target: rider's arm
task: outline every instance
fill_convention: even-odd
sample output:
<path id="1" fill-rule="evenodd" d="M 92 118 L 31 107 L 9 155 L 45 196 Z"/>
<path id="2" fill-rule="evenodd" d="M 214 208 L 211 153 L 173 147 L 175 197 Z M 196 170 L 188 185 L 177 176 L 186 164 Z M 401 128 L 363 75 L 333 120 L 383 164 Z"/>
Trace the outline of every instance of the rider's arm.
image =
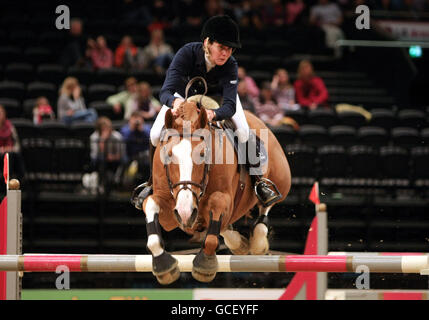
<path id="1" fill-rule="evenodd" d="M 184 83 L 186 83 L 186 76 L 191 69 L 191 65 L 193 60 L 192 55 L 192 49 L 186 45 L 177 52 L 170 65 L 167 71 L 165 80 L 160 92 L 160 102 L 165 105 L 171 108 L 173 107 L 173 103 L 176 98 L 174 95 L 175 92 L 179 92 L 184 91 Z"/>
<path id="2" fill-rule="evenodd" d="M 221 120 L 231 118 L 235 114 L 236 110 L 236 102 L 238 82 L 238 77 L 237 64 L 235 60 L 230 64 L 228 65 L 225 71 L 225 76 L 222 77 L 220 81 L 223 87 L 223 103 L 221 107 L 215 111 L 216 116 L 215 120 Z"/>

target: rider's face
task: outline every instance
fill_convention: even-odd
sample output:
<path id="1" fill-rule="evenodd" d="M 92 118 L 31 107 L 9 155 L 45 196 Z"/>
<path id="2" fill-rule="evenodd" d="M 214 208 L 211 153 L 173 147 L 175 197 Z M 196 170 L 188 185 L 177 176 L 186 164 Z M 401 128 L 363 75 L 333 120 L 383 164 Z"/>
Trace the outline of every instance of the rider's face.
<path id="1" fill-rule="evenodd" d="M 207 43 L 208 48 L 210 55 L 209 59 L 210 58 L 211 62 L 215 64 L 220 66 L 226 63 L 226 62 L 230 57 L 232 55 L 233 49 L 230 47 L 221 44 L 217 42 L 212 42 L 214 43 Z"/>

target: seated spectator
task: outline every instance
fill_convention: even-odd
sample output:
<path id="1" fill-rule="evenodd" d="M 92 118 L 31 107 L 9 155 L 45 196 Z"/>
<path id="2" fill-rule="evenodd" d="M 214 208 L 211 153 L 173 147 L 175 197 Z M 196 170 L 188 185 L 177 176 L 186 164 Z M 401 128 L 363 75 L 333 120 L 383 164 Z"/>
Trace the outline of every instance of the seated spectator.
<path id="1" fill-rule="evenodd" d="M 310 109 L 314 109 L 320 106 L 326 106 L 329 97 L 328 92 L 324 83 L 323 80 L 315 75 L 313 67 L 310 61 L 306 60 L 302 60 L 298 67 L 298 78 L 295 82 L 294 85 L 297 101 L 301 106 L 306 107 Z"/>
<path id="2" fill-rule="evenodd" d="M 259 99 L 255 99 L 255 105 L 256 115 L 263 121 L 267 124 L 271 126 L 278 126 L 282 125 L 283 116 L 283 112 L 279 105 L 274 97 L 273 92 L 271 88 L 271 84 L 268 82 L 263 82 Z"/>
<path id="3" fill-rule="evenodd" d="M 120 181 L 120 166 L 125 160 L 125 148 L 121 134 L 118 131 L 114 130 L 110 119 L 103 116 L 96 121 L 95 128 L 95 132 L 90 135 L 90 154 L 92 171 L 96 171 L 99 173 L 100 183 L 105 191 L 109 190 L 113 183 L 116 183 Z"/>
<path id="4" fill-rule="evenodd" d="M 33 123 L 37 125 L 41 123 L 45 120 L 54 120 L 55 118 L 55 114 L 47 98 L 43 96 L 38 98 L 37 98 L 35 107 L 33 109 Z"/>
<path id="5" fill-rule="evenodd" d="M 60 89 L 58 103 L 57 105 L 58 109 L 58 118 L 67 124 L 70 124 L 75 121 L 81 121 L 94 122 L 97 118 L 97 114 L 95 110 L 91 108 L 87 110 L 84 99 L 81 94 L 81 88 L 77 79 L 73 77 L 67 77 L 64 81 Z"/>
<path id="6" fill-rule="evenodd" d="M 133 77 L 130 77 L 126 79 L 125 84 L 125 90 L 122 91 L 114 95 L 108 97 L 106 101 L 108 104 L 112 105 L 113 109 L 115 113 L 120 114 L 123 110 L 127 109 L 127 105 L 132 101 L 133 95 L 135 95 L 137 91 L 137 79 Z"/>
<path id="7" fill-rule="evenodd" d="M 7 118 L 7 114 L 4 106 L 0 105 L 0 158 L 3 159 L 5 153 L 9 153 L 10 178 L 15 178 L 22 179 L 24 175 L 23 159 L 21 157 L 20 150 L 21 152 L 18 134 L 16 129 L 9 119 Z"/>
<path id="8" fill-rule="evenodd" d="M 86 45 L 86 40 L 83 34 L 83 24 L 81 20 L 77 18 L 72 18 L 70 24 L 70 29 L 69 34 L 66 40 L 67 43 L 62 52 L 60 56 L 60 62 L 64 67 L 77 66 L 84 66 L 86 63 L 85 55 Z"/>
<path id="9" fill-rule="evenodd" d="M 115 51 L 115 58 L 114 56 L 115 63 L 114 63 L 116 67 L 120 67 L 128 69 L 132 67 L 135 63 L 135 61 L 137 57 L 138 48 L 134 44 L 132 38 L 129 36 L 124 36 L 121 41 L 121 42 Z"/>
<path id="10" fill-rule="evenodd" d="M 239 81 L 237 89 L 237 93 L 240 99 L 241 104 L 244 110 L 247 110 L 255 114 L 255 110 L 253 98 L 248 94 L 247 85 L 248 84 L 244 81 Z"/>
<path id="11" fill-rule="evenodd" d="M 139 68 L 153 68 L 157 73 L 162 74 L 167 70 L 173 58 L 174 54 L 172 47 L 168 44 L 164 42 L 164 38 L 162 29 L 155 29 L 151 31 L 151 39 L 149 44 L 139 51 L 138 55 L 139 55 Z"/>
<path id="12" fill-rule="evenodd" d="M 93 68 L 96 69 L 111 68 L 113 65 L 113 54 L 111 50 L 107 46 L 105 38 L 102 36 L 98 36 L 96 40 L 90 39 L 88 41 L 88 54 L 91 60 Z"/>
<path id="13" fill-rule="evenodd" d="M 137 92 L 133 96 L 131 100 L 126 106 L 124 117 L 125 119 L 129 119 L 131 115 L 134 111 L 139 111 L 145 120 L 150 120 L 154 118 L 156 114 L 160 111 L 161 105 L 159 101 L 152 95 L 151 88 L 150 84 L 146 82 L 140 82 L 137 87 Z"/>
<path id="14" fill-rule="evenodd" d="M 149 152 L 150 126 L 146 125 L 143 117 L 139 111 L 134 111 L 131 115 L 127 124 L 121 128 L 120 132 L 122 136 L 126 146 L 127 164 L 127 168 L 134 161 L 137 165 L 137 169 L 134 175 L 138 172 L 143 173 L 143 171 L 148 172 L 150 170 L 143 170 L 143 168 L 149 169 L 150 162 L 149 157 Z"/>
<path id="15" fill-rule="evenodd" d="M 318 0 L 318 4 L 311 7 L 310 12 L 310 23 L 319 27 L 322 28 L 325 33 L 325 42 L 327 47 L 334 49 L 335 55 L 337 57 L 341 57 L 341 52 L 340 47 L 336 47 L 335 44 L 336 40 L 344 39 L 344 34 L 340 27 L 343 21 L 343 17 L 340 7 L 335 3 L 331 3 L 330 0 Z"/>
<path id="16" fill-rule="evenodd" d="M 294 0 L 292 1 L 288 1 L 286 4 L 286 14 L 285 23 L 288 25 L 293 25 L 297 23 L 300 19 L 301 14 L 304 10 L 306 6 L 303 0 Z"/>
<path id="17" fill-rule="evenodd" d="M 273 91 L 274 96 L 282 110 L 286 111 L 289 110 L 296 110 L 301 107 L 295 102 L 295 91 L 293 86 L 290 82 L 288 73 L 286 69 L 280 68 L 282 69 L 278 69 L 273 77 L 271 84 L 271 88 Z"/>
<path id="18" fill-rule="evenodd" d="M 255 98 L 259 96 L 259 89 L 256 83 L 252 77 L 248 76 L 246 71 L 245 68 L 242 67 L 238 67 L 238 78 L 240 81 L 244 81 L 246 82 L 248 94 L 253 98 Z"/>

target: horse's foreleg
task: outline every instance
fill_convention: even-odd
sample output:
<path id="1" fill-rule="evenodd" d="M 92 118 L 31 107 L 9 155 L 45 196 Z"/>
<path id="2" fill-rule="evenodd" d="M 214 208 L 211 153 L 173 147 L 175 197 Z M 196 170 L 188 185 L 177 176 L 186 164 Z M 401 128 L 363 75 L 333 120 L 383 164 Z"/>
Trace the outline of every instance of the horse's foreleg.
<path id="1" fill-rule="evenodd" d="M 213 280 L 216 275 L 218 267 L 218 263 L 216 253 L 219 243 L 219 236 L 222 226 L 222 220 L 225 214 L 229 213 L 230 199 L 229 195 L 219 192 L 215 192 L 210 197 L 208 204 L 210 216 L 209 225 L 207 231 L 207 235 L 203 243 L 203 247 L 193 260 L 193 267 L 192 274 L 195 279 L 204 282 L 209 282 Z"/>
<path id="2" fill-rule="evenodd" d="M 164 244 L 162 239 L 161 230 L 159 222 L 159 214 L 160 208 L 151 195 L 144 202 L 143 208 L 146 215 L 146 228 L 148 237 L 147 246 L 152 255 L 152 273 L 156 276 L 159 283 L 164 284 L 169 284 L 179 279 L 180 273 L 178 266 L 178 261 L 167 252 L 164 249 Z"/>
<path id="3" fill-rule="evenodd" d="M 261 206 L 259 208 L 259 216 L 254 225 L 250 238 L 250 253 L 253 255 L 263 255 L 268 253 L 269 248 L 269 244 L 267 236 L 268 236 L 268 213 L 272 206 L 265 208 Z"/>
<path id="4" fill-rule="evenodd" d="M 230 225 L 228 229 L 222 232 L 221 233 L 221 234 L 224 239 L 225 244 L 230 250 L 234 255 L 247 255 L 249 252 L 249 240 L 238 232 L 239 231 L 234 231 L 232 225 Z"/>

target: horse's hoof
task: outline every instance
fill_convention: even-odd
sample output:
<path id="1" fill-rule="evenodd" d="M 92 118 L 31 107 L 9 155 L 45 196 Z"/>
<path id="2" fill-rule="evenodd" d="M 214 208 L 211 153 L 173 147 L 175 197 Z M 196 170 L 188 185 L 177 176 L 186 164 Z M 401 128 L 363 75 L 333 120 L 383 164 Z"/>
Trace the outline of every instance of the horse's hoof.
<path id="1" fill-rule="evenodd" d="M 247 255 L 249 252 L 249 241 L 247 238 L 242 235 L 239 236 L 241 236 L 241 240 L 240 245 L 237 249 L 230 249 L 231 253 L 235 255 Z"/>
<path id="2" fill-rule="evenodd" d="M 269 243 L 267 238 L 265 237 L 264 239 L 260 239 L 257 244 L 254 242 L 255 240 L 251 238 L 250 254 L 253 255 L 264 255 L 268 254 L 269 250 Z"/>
<path id="3" fill-rule="evenodd" d="M 177 265 L 171 270 L 163 274 L 155 274 L 156 277 L 159 283 L 163 285 L 167 285 L 172 283 L 176 281 L 180 276 L 180 271 Z"/>
<path id="4" fill-rule="evenodd" d="M 216 272 L 212 273 L 204 273 L 199 271 L 194 268 L 192 270 L 192 274 L 193 278 L 201 282 L 208 283 L 212 281 L 215 277 L 216 276 Z"/>
<path id="5" fill-rule="evenodd" d="M 216 254 L 212 255 L 206 255 L 202 249 L 196 256 L 193 261 L 192 276 L 197 280 L 201 282 L 211 282 L 215 278 L 218 268 L 218 263 L 217 259 Z"/>

